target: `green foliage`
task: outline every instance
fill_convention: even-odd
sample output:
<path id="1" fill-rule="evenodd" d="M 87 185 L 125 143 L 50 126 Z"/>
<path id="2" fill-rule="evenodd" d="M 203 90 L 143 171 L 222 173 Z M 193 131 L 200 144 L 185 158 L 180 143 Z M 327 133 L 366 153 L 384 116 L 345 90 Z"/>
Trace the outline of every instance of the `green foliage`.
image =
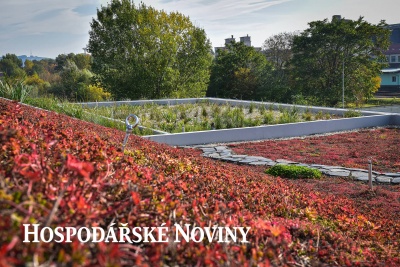
<path id="1" fill-rule="evenodd" d="M 315 119 L 318 120 L 322 120 L 324 117 L 324 115 L 322 111 L 320 111 L 315 115 Z"/>
<path id="2" fill-rule="evenodd" d="M 98 88 L 93 87 L 89 88 L 92 82 L 93 74 L 90 70 L 86 69 L 79 69 L 73 60 L 67 59 L 61 71 L 59 72 L 60 78 L 59 82 L 55 83 L 52 87 L 50 91 L 53 95 L 66 99 L 77 101 L 81 101 L 94 100 L 105 97 L 104 92 L 99 91 Z M 98 95 L 90 96 L 89 94 L 91 91 Z"/>
<path id="3" fill-rule="evenodd" d="M 24 70 L 22 68 L 22 60 L 18 58 L 15 54 L 10 54 L 8 53 L 0 59 L 0 71 L 4 72 L 8 77 L 19 78 L 23 77 L 25 74 Z"/>
<path id="4" fill-rule="evenodd" d="M 107 92 L 104 91 L 100 86 L 96 85 L 90 85 L 86 86 L 82 86 L 78 91 L 78 95 L 80 99 L 86 102 L 89 102 L 109 100 L 111 98 L 111 94 Z"/>
<path id="5" fill-rule="evenodd" d="M 313 116 L 313 115 L 309 110 L 305 110 L 307 111 L 302 114 L 302 118 L 306 121 L 311 121 Z"/>
<path id="6" fill-rule="evenodd" d="M 291 79 L 290 74 L 291 70 L 290 61 L 292 57 L 292 48 L 293 38 L 298 34 L 293 32 L 284 32 L 272 36 L 265 40 L 262 50 L 268 60 L 272 65 L 272 69 L 263 75 L 262 89 L 259 93 L 257 98 L 268 99 L 269 101 L 273 101 L 287 103 L 291 102 L 291 97 L 295 94 L 291 89 Z"/>
<path id="7" fill-rule="evenodd" d="M 305 166 L 289 165 L 276 165 L 266 170 L 265 173 L 275 176 L 278 176 L 286 178 L 297 179 L 306 179 L 308 178 L 313 179 L 317 179 L 321 178 L 322 174 L 319 170 L 310 168 Z"/>
<path id="8" fill-rule="evenodd" d="M 21 102 L 24 102 L 27 97 L 30 93 L 32 89 L 32 87 L 26 84 L 25 83 L 23 79 L 19 78 L 14 78 L 6 77 L 1 79 L 0 80 L 0 97 L 2 97 Z"/>
<path id="9" fill-rule="evenodd" d="M 224 50 L 219 50 L 217 55 L 213 62 L 211 69 L 210 83 L 207 92 L 207 96 L 212 97 L 217 97 L 243 99 L 257 99 L 259 93 L 262 88 L 261 86 L 266 72 L 270 70 L 271 66 L 267 61 L 263 54 L 257 51 L 253 47 L 249 47 L 240 42 L 232 42 L 226 46 Z"/>
<path id="10" fill-rule="evenodd" d="M 342 100 L 342 74 L 344 71 L 345 89 L 345 95 L 346 101 L 357 101 L 361 103 L 361 99 L 370 97 L 376 89 L 376 79 L 382 69 L 384 56 L 382 52 L 388 48 L 390 31 L 382 27 L 386 24 L 382 22 L 374 26 L 366 21 L 361 17 L 357 20 L 334 19 L 331 23 L 326 20 L 310 22 L 309 28 L 293 39 L 293 52 L 294 56 L 292 61 L 294 89 L 306 98 L 312 97 L 315 104 L 333 106 Z"/>
<path id="11" fill-rule="evenodd" d="M 263 123 L 268 125 L 269 124 L 274 124 L 275 122 L 275 120 L 274 115 L 272 111 L 269 111 L 263 114 Z"/>
<path id="12" fill-rule="evenodd" d="M 343 115 L 345 118 L 358 117 L 362 116 L 361 112 L 353 109 L 350 109 L 346 111 L 346 113 L 345 111 Z"/>
<path id="13" fill-rule="evenodd" d="M 282 112 L 281 116 L 279 119 L 279 123 L 293 123 L 299 121 L 299 109 L 295 106 L 291 107 L 293 108 L 287 109 L 283 109 Z"/>
<path id="14" fill-rule="evenodd" d="M 209 78 L 209 67 L 211 63 L 211 46 L 203 29 L 194 26 L 189 18 L 177 12 L 168 13 L 160 11 L 141 3 L 137 6 L 129 0 L 115 0 L 98 10 L 96 19 L 92 20 L 88 49 L 94 58 L 92 68 L 97 80 L 106 91 L 111 92 L 116 99 L 130 98 L 131 99 L 173 97 L 197 97 L 204 96 Z"/>
<path id="15" fill-rule="evenodd" d="M 74 62 L 78 69 L 81 70 L 87 69 L 90 70 L 91 68 L 91 63 L 92 59 L 91 55 L 87 54 L 78 54 L 70 53 L 68 54 L 61 54 L 57 56 L 55 60 L 57 64 L 55 67 L 55 70 L 60 72 L 61 71 L 69 64 L 68 61 L 70 62 Z"/>
<path id="16" fill-rule="evenodd" d="M 393 105 L 400 105 L 400 98 L 392 97 L 394 98 L 372 98 L 367 100 L 366 104 L 370 106 L 376 106 Z"/>
<path id="17" fill-rule="evenodd" d="M 252 102 L 251 101 L 249 108 L 249 113 L 253 113 L 253 112 L 256 107 L 256 105 Z"/>

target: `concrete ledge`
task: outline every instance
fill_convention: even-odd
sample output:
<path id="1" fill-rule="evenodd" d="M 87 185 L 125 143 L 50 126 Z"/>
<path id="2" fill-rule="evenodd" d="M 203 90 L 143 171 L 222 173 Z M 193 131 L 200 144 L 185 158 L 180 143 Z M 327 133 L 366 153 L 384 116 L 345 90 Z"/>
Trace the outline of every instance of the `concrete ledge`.
<path id="1" fill-rule="evenodd" d="M 276 138 L 282 138 L 303 136 L 358 129 L 362 128 L 395 125 L 400 125 L 400 115 L 375 115 L 373 116 L 352 118 L 329 120 L 305 122 L 285 124 L 253 127 L 230 129 L 182 133 L 161 135 L 144 136 L 144 138 L 158 142 L 176 146 L 195 145 L 202 144 L 247 141 L 252 141 Z"/>

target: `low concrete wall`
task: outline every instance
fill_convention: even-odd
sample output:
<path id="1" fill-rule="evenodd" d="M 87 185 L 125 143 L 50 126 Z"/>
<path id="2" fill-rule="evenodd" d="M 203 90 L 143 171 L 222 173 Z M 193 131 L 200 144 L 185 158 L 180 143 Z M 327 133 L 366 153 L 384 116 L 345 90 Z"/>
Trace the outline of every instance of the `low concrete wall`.
<path id="1" fill-rule="evenodd" d="M 385 126 L 394 124 L 399 126 L 400 120 L 399 115 L 373 115 L 375 116 L 340 119 L 316 121 L 264 126 L 243 128 L 219 130 L 184 133 L 160 135 L 146 136 L 143 137 L 161 143 L 178 146 L 229 142 L 252 141 L 276 138 L 282 138 L 303 136 L 358 129 L 370 127 Z"/>
<path id="2" fill-rule="evenodd" d="M 391 121 L 390 125 L 399 126 L 400 126 L 400 115 L 392 115 L 391 117 Z"/>

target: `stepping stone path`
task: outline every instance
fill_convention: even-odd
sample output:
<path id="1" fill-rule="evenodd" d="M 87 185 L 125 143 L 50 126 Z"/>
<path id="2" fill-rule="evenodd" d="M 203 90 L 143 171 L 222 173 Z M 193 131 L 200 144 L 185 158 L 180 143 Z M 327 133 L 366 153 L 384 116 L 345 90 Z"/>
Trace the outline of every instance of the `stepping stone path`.
<path id="1" fill-rule="evenodd" d="M 258 156 L 238 155 L 233 154 L 232 150 L 226 146 L 220 145 L 198 145 L 190 147 L 202 150 L 203 152 L 202 156 L 227 162 L 257 166 L 291 165 L 304 166 L 320 170 L 325 175 L 333 177 L 348 177 L 360 181 L 368 182 L 368 172 L 367 170 L 351 168 L 346 168 L 339 166 L 331 166 L 315 164 L 307 164 L 295 162 L 283 159 L 272 160 L 270 159 Z M 380 173 L 373 170 L 372 175 L 373 182 L 387 184 L 400 184 L 400 173 Z"/>

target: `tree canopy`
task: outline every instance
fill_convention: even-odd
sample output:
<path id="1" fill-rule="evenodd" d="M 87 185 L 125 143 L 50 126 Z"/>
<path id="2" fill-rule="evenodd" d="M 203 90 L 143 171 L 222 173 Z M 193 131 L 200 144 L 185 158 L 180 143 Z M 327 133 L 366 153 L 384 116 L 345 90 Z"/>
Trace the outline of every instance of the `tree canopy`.
<path id="1" fill-rule="evenodd" d="M 261 86 L 264 76 L 265 71 L 271 67 L 262 53 L 240 42 L 232 42 L 226 45 L 225 49 L 219 50 L 217 55 L 214 60 L 211 70 L 210 82 L 206 96 L 213 97 L 233 98 L 242 99 L 259 99 L 259 95 L 262 94 L 261 90 Z"/>
<path id="2" fill-rule="evenodd" d="M 88 50 L 93 56 L 92 70 L 97 76 L 98 82 L 118 99 L 125 98 L 138 99 L 136 98 L 191 97 L 204 96 L 209 79 L 209 69 L 212 59 L 210 43 L 203 29 L 194 26 L 189 18 L 177 12 L 168 13 L 149 7 L 142 3 L 137 6 L 129 0 L 112 0 L 110 4 L 102 7 L 97 12 L 97 19 L 92 20 Z"/>
<path id="3" fill-rule="evenodd" d="M 272 36 L 265 40 L 262 50 L 268 60 L 272 65 L 272 71 L 268 74 L 268 79 L 264 79 L 263 87 L 264 87 L 262 98 L 270 101 L 287 102 L 293 101 L 291 94 L 290 81 L 291 83 L 291 69 L 290 62 L 292 58 L 292 50 L 293 38 L 298 34 L 294 32 L 284 32 Z"/>
<path id="4" fill-rule="evenodd" d="M 370 96 L 376 88 L 376 80 L 383 66 L 384 56 L 382 52 L 388 48 L 390 31 L 384 28 L 385 22 L 374 25 L 364 21 L 362 17 L 357 20 L 348 20 L 337 18 L 330 22 L 326 19 L 322 21 L 316 21 L 309 23 L 309 28 L 293 39 L 293 52 L 294 56 L 292 62 L 296 93 L 313 100 L 315 104 L 334 105 L 342 102 L 342 74 L 344 74 L 346 100 L 355 101 L 355 96 L 364 98 Z"/>
<path id="5" fill-rule="evenodd" d="M 1 58 L 0 61 L 0 71 L 3 71 L 7 76 L 12 77 L 17 77 L 22 76 L 24 75 L 24 71 L 22 69 L 22 64 L 23 66 L 22 60 L 18 58 L 15 54 L 7 54 Z"/>

